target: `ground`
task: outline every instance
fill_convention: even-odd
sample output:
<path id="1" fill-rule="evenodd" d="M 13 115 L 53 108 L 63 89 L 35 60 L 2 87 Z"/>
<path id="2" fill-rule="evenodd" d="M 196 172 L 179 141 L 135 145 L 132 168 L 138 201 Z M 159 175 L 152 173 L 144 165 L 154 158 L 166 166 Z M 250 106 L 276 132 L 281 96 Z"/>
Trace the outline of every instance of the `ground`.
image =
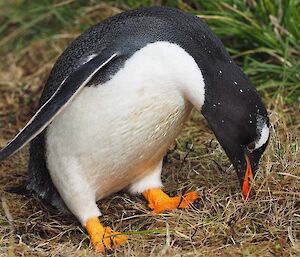
<path id="1" fill-rule="evenodd" d="M 102 219 L 103 223 L 129 235 L 129 241 L 125 246 L 108 253 L 112 256 L 267 256 L 300 256 L 300 107 L 298 103 L 292 107 L 279 95 L 261 94 L 270 114 L 271 138 L 268 147 L 262 159 L 254 184 L 255 193 L 251 200 L 245 203 L 242 198 L 240 188 L 236 174 L 228 159 L 200 114 L 194 111 L 179 137 L 170 149 L 164 163 L 163 172 L 164 190 L 172 196 L 194 190 L 198 191 L 201 201 L 188 210 L 177 210 L 154 216 L 141 196 L 132 196 L 125 192 L 120 192 L 98 203 L 104 215 Z M 24 149 L 0 164 L 0 194 L 2 204 L 0 208 L 0 256 L 96 256 L 90 246 L 87 234 L 74 217 L 60 214 L 33 195 L 24 196 L 8 193 L 4 190 L 10 186 L 19 185 L 26 179 L 26 169 L 28 157 L 28 146 Z M 34 113 L 41 90 L 55 60 L 66 44 L 54 38 L 50 41 L 34 41 L 17 53 L 7 53 L 1 56 L 0 69 L 0 145 L 1 149 L 9 141 Z M 74 38 L 79 32 L 73 30 L 72 34 L 61 34 L 67 39 Z"/>

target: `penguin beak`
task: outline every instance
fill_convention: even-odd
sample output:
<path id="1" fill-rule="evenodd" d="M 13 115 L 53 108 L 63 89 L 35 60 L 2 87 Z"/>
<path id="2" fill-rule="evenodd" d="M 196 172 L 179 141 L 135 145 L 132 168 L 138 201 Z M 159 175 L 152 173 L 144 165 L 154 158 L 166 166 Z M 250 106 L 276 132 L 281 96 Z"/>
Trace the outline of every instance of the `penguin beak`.
<path id="1" fill-rule="evenodd" d="M 248 156 L 245 153 L 246 165 L 246 169 L 243 184 L 242 189 L 242 193 L 244 201 L 246 201 L 250 198 L 251 194 L 250 188 L 249 184 L 253 181 L 253 174 L 250 161 Z"/>

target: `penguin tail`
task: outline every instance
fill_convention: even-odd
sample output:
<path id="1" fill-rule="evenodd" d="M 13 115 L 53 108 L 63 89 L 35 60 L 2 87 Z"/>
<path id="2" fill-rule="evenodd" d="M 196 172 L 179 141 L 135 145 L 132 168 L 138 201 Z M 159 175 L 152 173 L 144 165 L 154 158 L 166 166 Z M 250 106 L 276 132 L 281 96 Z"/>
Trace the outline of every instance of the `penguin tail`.
<path id="1" fill-rule="evenodd" d="M 3 190 L 6 192 L 15 194 L 28 196 L 32 194 L 32 190 L 28 190 L 27 186 L 28 182 L 24 181 L 26 182 L 24 182 L 20 185 L 8 187 Z"/>

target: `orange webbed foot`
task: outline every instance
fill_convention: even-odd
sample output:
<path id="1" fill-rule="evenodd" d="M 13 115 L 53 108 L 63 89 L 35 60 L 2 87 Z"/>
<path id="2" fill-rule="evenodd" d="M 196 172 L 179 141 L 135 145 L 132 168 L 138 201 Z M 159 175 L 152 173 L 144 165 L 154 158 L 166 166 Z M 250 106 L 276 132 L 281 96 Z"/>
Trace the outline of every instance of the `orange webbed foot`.
<path id="1" fill-rule="evenodd" d="M 182 197 L 179 196 L 175 197 L 170 197 L 166 194 L 159 188 L 154 188 L 156 189 L 150 189 L 144 192 L 143 195 L 149 203 L 148 207 L 149 206 L 152 210 L 153 208 L 153 213 L 156 214 L 163 212 L 167 210 L 172 210 L 178 208 L 190 208 L 191 206 L 190 204 L 194 202 L 195 200 L 199 198 L 198 194 L 195 192 L 190 192 L 186 194 Z"/>
<path id="2" fill-rule="evenodd" d="M 115 248 L 115 247 L 124 245 L 128 239 L 128 235 L 124 235 L 119 232 L 114 232 L 110 227 L 106 227 L 104 228 L 101 224 L 98 218 L 99 217 L 95 217 L 88 219 L 88 220 L 86 224 L 86 228 L 90 237 L 90 239 L 94 248 L 96 252 L 102 252 L 106 250 L 104 249 L 110 249 Z"/>

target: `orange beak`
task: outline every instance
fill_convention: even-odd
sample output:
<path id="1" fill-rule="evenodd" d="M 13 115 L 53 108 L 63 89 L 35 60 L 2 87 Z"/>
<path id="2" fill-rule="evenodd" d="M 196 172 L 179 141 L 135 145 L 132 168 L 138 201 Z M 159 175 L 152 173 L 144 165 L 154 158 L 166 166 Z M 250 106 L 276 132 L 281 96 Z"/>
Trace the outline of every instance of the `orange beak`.
<path id="1" fill-rule="evenodd" d="M 250 194 L 249 190 L 250 192 L 249 180 L 252 181 L 253 181 L 253 175 L 249 158 L 245 153 L 246 165 L 246 170 L 244 179 L 243 183 L 242 192 L 243 198 L 246 202 L 249 198 Z"/>

